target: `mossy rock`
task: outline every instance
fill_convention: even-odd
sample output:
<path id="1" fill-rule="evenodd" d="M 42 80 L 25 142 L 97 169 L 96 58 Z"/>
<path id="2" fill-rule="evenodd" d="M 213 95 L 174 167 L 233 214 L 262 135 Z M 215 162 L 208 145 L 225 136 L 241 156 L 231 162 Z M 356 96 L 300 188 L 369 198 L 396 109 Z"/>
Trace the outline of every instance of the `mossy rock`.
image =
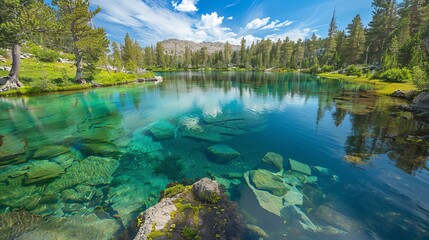
<path id="1" fill-rule="evenodd" d="M 216 163 L 221 164 L 225 164 L 239 157 L 240 153 L 232 148 L 228 146 L 224 145 L 214 145 L 212 146 L 207 148 L 207 152 L 210 160 Z"/>
<path id="2" fill-rule="evenodd" d="M 70 149 L 66 147 L 62 146 L 44 146 L 46 147 L 39 148 L 34 154 L 33 158 L 36 159 L 50 159 L 55 157 L 66 153 L 70 151 Z"/>
<path id="3" fill-rule="evenodd" d="M 250 179 L 256 189 L 260 190 L 264 190 L 269 192 L 279 197 L 283 196 L 289 191 L 290 187 L 284 183 L 282 178 L 281 177 L 276 175 L 269 171 L 261 169 L 258 170 L 250 171 Z"/>
<path id="4" fill-rule="evenodd" d="M 161 120 L 156 123 L 148 130 L 149 132 L 153 137 L 156 141 L 160 141 L 170 139 L 175 137 L 176 127 L 169 122 L 165 120 Z"/>

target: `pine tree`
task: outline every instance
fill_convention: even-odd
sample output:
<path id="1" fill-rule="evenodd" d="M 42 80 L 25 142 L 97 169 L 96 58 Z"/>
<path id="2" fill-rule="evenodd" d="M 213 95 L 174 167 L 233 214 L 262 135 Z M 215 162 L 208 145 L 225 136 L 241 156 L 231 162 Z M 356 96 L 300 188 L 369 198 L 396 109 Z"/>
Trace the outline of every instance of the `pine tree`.
<path id="1" fill-rule="evenodd" d="M 159 67 L 165 67 L 165 51 L 163 45 L 161 43 L 157 43 L 156 46 L 156 65 Z"/>
<path id="2" fill-rule="evenodd" d="M 352 21 L 352 23 L 347 26 L 348 37 L 347 40 L 347 47 L 348 63 L 350 64 L 354 64 L 358 62 L 360 60 L 364 53 L 365 47 L 365 34 L 363 24 L 360 15 L 357 15 Z"/>
<path id="3" fill-rule="evenodd" d="M 247 57 L 246 42 L 245 38 L 243 38 L 241 39 L 240 56 L 240 64 L 244 67 L 248 66 L 247 65 Z"/>
<path id="4" fill-rule="evenodd" d="M 20 59 L 21 51 L 21 44 L 29 40 L 33 40 L 37 38 L 42 34 L 46 34 L 56 30 L 56 20 L 52 9 L 36 0 L 2 0 L 0 3 L 0 47 L 12 48 L 12 66 L 6 82 L 0 89 L 2 91 L 19 88 L 24 86 L 19 80 L 19 75 L 21 63 Z"/>
<path id="5" fill-rule="evenodd" d="M 94 27 L 92 24 L 92 20 L 101 10 L 100 8 L 96 8 L 93 12 L 89 9 L 90 4 L 89 0 L 75 0 L 71 1 L 67 0 L 56 0 L 52 2 L 57 8 L 59 19 L 62 29 L 61 34 L 63 38 L 66 46 L 70 51 L 74 53 L 76 59 L 75 63 L 76 69 L 76 73 L 75 80 L 82 83 L 84 68 L 83 62 L 85 61 L 87 69 L 91 72 L 95 71 L 97 62 L 108 50 L 109 42 L 106 36 L 104 29 Z"/>
<path id="6" fill-rule="evenodd" d="M 285 68 L 289 68 L 290 66 L 290 61 L 293 49 L 293 44 L 290 40 L 289 37 L 285 37 L 287 38 L 283 41 L 281 48 L 281 62 L 283 67 Z"/>
<path id="7" fill-rule="evenodd" d="M 112 60 L 111 65 L 112 65 L 116 68 L 118 72 L 122 71 L 123 66 L 121 52 L 117 43 L 115 42 L 113 42 L 112 45 Z"/>
<path id="8" fill-rule="evenodd" d="M 228 43 L 230 42 L 226 42 L 226 44 L 224 46 L 224 55 L 225 65 L 227 66 L 231 63 L 232 57 L 232 48 L 230 44 Z"/>
<path id="9" fill-rule="evenodd" d="M 333 58 L 335 56 L 336 50 L 336 45 L 337 45 L 335 36 L 337 31 L 337 26 L 335 14 L 336 15 L 335 9 L 334 11 L 331 20 L 329 28 L 327 43 L 325 50 L 324 55 L 325 64 L 330 65 L 332 65 L 334 61 Z"/>

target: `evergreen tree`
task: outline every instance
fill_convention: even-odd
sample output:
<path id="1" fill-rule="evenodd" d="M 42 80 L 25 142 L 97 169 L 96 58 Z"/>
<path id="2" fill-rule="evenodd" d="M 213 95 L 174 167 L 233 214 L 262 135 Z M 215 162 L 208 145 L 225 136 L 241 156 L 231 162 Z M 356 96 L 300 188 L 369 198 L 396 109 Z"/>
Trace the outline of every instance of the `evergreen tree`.
<path id="1" fill-rule="evenodd" d="M 290 61 L 293 49 L 293 42 L 290 41 L 289 37 L 285 37 L 287 38 L 283 41 L 281 48 L 281 57 L 280 59 L 283 67 L 285 68 L 289 68 L 290 66 Z"/>
<path id="2" fill-rule="evenodd" d="M 230 42 L 226 42 L 226 44 L 224 46 L 224 55 L 225 65 L 227 66 L 231 63 L 232 57 L 232 48 L 230 44 L 228 43 Z"/>
<path id="3" fill-rule="evenodd" d="M 156 65 L 159 67 L 165 67 L 165 51 L 163 45 L 161 43 L 157 43 L 156 46 Z"/>
<path id="4" fill-rule="evenodd" d="M 247 54 L 246 45 L 246 41 L 243 37 L 241 40 L 240 55 L 240 64 L 244 67 L 248 66 L 247 65 Z"/>
<path id="5" fill-rule="evenodd" d="M 101 28 L 97 28 L 92 25 L 92 19 L 99 13 L 101 9 L 97 7 L 93 12 L 89 8 L 90 5 L 89 0 L 75 0 L 71 1 L 67 0 L 56 0 L 52 2 L 57 8 L 59 19 L 62 29 L 61 34 L 66 44 L 66 48 L 70 50 L 74 53 L 76 59 L 75 63 L 76 69 L 76 73 L 75 80 L 81 82 L 83 78 L 83 70 L 84 72 L 83 62 L 85 62 L 88 70 L 91 72 L 95 71 L 96 67 L 95 65 L 102 56 L 107 52 L 109 44 L 105 31 Z"/>
<path id="6" fill-rule="evenodd" d="M 336 45 L 337 45 L 335 36 L 337 31 L 337 26 L 335 14 L 336 15 L 335 9 L 332 17 L 329 28 L 328 37 L 326 46 L 324 54 L 324 58 L 325 64 L 330 65 L 334 63 L 334 58 L 336 51 Z"/>
<path id="7" fill-rule="evenodd" d="M 122 71 L 123 66 L 121 52 L 117 43 L 115 42 L 113 42 L 112 45 L 112 55 L 111 60 L 112 58 L 111 65 L 114 66 L 117 70 L 118 72 Z"/>
<path id="8" fill-rule="evenodd" d="M 357 15 L 352 21 L 352 23 L 347 26 L 348 37 L 347 42 L 347 47 L 348 63 L 350 64 L 354 64 L 358 62 L 360 60 L 364 53 L 365 47 L 365 34 L 363 24 L 360 15 Z"/>
<path id="9" fill-rule="evenodd" d="M 35 0 L 0 0 L 0 47 L 12 48 L 12 66 L 8 76 L 7 81 L 2 87 L 0 91 L 4 91 L 19 88 L 24 86 L 19 80 L 19 75 L 21 63 L 21 44 L 29 40 L 34 40 L 39 37 L 40 34 L 46 34 L 53 30 L 55 31 L 55 16 L 52 9 L 40 2 Z"/>

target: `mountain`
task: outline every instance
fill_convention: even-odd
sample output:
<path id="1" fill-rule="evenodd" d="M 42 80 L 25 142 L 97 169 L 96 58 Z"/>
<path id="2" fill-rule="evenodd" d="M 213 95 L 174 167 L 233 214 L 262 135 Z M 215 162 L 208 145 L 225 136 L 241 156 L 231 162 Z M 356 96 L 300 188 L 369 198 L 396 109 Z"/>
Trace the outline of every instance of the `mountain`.
<path id="1" fill-rule="evenodd" d="M 186 46 L 190 48 L 192 52 L 199 51 L 202 47 L 207 47 L 209 53 L 211 54 L 215 52 L 219 52 L 220 50 L 224 50 L 225 43 L 217 42 L 206 42 L 198 43 L 190 41 L 174 39 L 168 39 L 170 40 L 165 40 L 160 42 L 163 46 L 167 54 L 174 54 L 176 50 L 177 55 L 184 55 L 185 53 L 185 48 Z M 231 45 L 232 47 L 232 51 L 238 51 L 241 47 L 237 45 Z"/>

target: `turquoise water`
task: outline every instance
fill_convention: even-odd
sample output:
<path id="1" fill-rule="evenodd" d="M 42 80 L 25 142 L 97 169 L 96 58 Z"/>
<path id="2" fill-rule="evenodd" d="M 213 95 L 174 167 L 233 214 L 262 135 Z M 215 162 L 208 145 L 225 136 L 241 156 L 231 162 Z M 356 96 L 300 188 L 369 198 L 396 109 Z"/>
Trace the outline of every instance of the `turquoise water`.
<path id="1" fill-rule="evenodd" d="M 429 237 L 429 174 L 427 169 L 428 151 L 427 145 L 407 135 L 429 135 L 429 126 L 415 120 L 412 115 L 395 111 L 395 106 L 404 102 L 374 95 L 370 86 L 320 78 L 311 75 L 244 72 L 229 73 L 217 72 L 177 72 L 163 74 L 164 82 L 155 86 L 135 85 L 96 89 L 89 91 L 0 99 L 0 208 L 1 214 L 0 239 L 108 239 L 122 232 L 138 214 L 157 202 L 161 192 L 169 182 L 192 182 L 207 175 L 224 184 L 231 199 L 237 202 L 246 222 L 261 227 L 273 239 L 425 239 Z M 255 194 L 242 175 L 256 169 L 267 169 L 295 187 L 301 198 L 277 215 L 260 206 Z M 228 146 L 240 154 L 237 159 L 221 164 L 207 153 L 207 148 L 219 144 Z M 267 152 L 276 152 L 284 158 L 283 174 L 266 164 L 261 160 Z M 311 170 L 310 176 L 290 168 L 289 159 L 293 159 L 308 166 Z"/>

